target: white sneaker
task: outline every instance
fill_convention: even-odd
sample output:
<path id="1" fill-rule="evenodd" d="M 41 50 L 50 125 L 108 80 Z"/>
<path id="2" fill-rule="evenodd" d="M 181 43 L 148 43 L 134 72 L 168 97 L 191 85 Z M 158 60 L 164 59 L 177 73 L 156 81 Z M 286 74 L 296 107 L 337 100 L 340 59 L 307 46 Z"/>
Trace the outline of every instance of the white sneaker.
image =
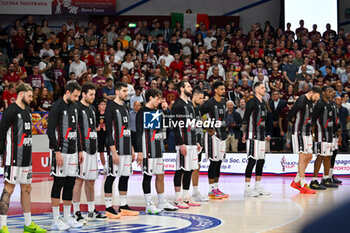
<path id="1" fill-rule="evenodd" d="M 198 207 L 196 206 L 200 206 L 202 205 L 198 202 L 192 200 L 192 198 L 187 198 L 189 199 L 183 199 L 183 202 L 189 206 L 189 207 L 193 206 Z"/>
<path id="2" fill-rule="evenodd" d="M 255 189 L 253 190 L 258 193 L 260 195 L 265 196 L 269 196 L 271 193 L 263 189 L 263 187 L 259 187 L 261 188 Z"/>
<path id="3" fill-rule="evenodd" d="M 150 204 L 146 206 L 146 213 L 149 214 L 157 214 L 161 213 L 162 210 L 157 208 L 153 203 L 148 203 Z"/>
<path id="4" fill-rule="evenodd" d="M 76 221 L 85 225 L 87 222 L 87 221 L 83 215 L 82 215 L 80 211 L 77 211 L 74 215 L 74 217 Z"/>
<path id="5" fill-rule="evenodd" d="M 67 218 L 69 219 L 63 219 L 63 222 L 72 228 L 81 228 L 83 225 L 83 223 L 79 222 L 77 222 L 75 218 L 71 217 Z"/>
<path id="6" fill-rule="evenodd" d="M 249 188 L 245 190 L 244 195 L 246 197 L 258 197 L 259 195 L 260 194 L 251 188 Z"/>
<path id="7" fill-rule="evenodd" d="M 70 229 L 70 226 L 63 222 L 61 217 L 60 216 L 58 220 L 53 220 L 51 226 L 51 230 L 65 231 L 66 230 Z"/>
<path id="8" fill-rule="evenodd" d="M 178 210 L 178 207 L 175 206 L 166 201 L 162 203 L 159 203 L 158 205 L 158 209 L 168 211 L 174 211 Z"/>
<path id="9" fill-rule="evenodd" d="M 193 194 L 192 197 L 195 202 L 208 202 L 209 200 L 209 198 L 205 196 L 200 196 L 202 195 L 198 192 L 197 194 Z"/>
<path id="10" fill-rule="evenodd" d="M 182 198 L 179 198 L 175 200 L 174 205 L 175 206 L 179 208 L 180 209 L 188 209 L 189 207 L 189 205 L 188 205 L 184 202 Z"/>

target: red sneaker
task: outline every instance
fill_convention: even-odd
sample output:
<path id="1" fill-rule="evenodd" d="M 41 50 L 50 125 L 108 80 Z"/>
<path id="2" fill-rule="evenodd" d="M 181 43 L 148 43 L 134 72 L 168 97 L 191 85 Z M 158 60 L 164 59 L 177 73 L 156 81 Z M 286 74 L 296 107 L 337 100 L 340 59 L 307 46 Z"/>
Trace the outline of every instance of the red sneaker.
<path id="1" fill-rule="evenodd" d="M 301 188 L 300 181 L 297 183 L 293 180 L 290 186 L 293 188 L 294 188 L 300 191 Z"/>
<path id="2" fill-rule="evenodd" d="M 316 194 L 316 191 L 309 188 L 310 187 L 306 184 L 305 183 L 304 187 L 301 188 L 300 191 L 301 194 Z"/>

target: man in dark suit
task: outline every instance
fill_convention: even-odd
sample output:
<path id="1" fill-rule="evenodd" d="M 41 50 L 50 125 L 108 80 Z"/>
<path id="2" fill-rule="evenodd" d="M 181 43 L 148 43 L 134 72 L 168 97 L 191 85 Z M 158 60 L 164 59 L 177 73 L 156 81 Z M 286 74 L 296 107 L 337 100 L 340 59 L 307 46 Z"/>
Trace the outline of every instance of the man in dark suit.
<path id="1" fill-rule="evenodd" d="M 155 54 L 158 54 L 157 47 L 154 43 L 153 40 L 153 36 L 151 35 L 149 35 L 147 39 L 147 43 L 145 44 L 144 45 L 144 53 L 148 54 L 151 49 L 153 49 Z"/>
<path id="2" fill-rule="evenodd" d="M 274 90 L 272 93 L 271 100 L 270 98 L 269 105 L 271 110 L 273 123 L 273 129 L 272 136 L 275 137 L 280 137 L 280 131 L 278 123 L 278 120 L 279 114 L 284 107 L 286 107 L 286 101 L 282 99 L 280 99 L 280 94 L 278 90 Z"/>
<path id="3" fill-rule="evenodd" d="M 241 92 L 242 90 L 241 86 L 238 86 L 231 91 L 227 91 L 227 99 L 233 101 L 235 106 L 235 107 L 239 107 L 239 102 L 240 100 L 243 96 Z"/>

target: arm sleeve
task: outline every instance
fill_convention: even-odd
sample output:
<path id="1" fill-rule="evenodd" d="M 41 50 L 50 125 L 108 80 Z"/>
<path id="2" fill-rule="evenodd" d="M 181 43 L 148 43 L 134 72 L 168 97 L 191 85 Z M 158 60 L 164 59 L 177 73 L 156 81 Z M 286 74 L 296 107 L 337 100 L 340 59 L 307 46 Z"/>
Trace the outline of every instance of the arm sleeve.
<path id="1" fill-rule="evenodd" d="M 287 120 L 290 122 L 293 122 L 293 120 L 298 112 L 299 112 L 302 107 L 302 102 L 300 98 L 296 101 L 296 103 L 295 104 L 289 112 L 287 116 Z"/>
<path id="2" fill-rule="evenodd" d="M 143 111 L 142 109 L 137 113 L 136 118 L 136 139 L 137 137 L 136 144 L 135 153 L 142 152 L 142 143 L 143 125 Z"/>
<path id="3" fill-rule="evenodd" d="M 83 117 L 81 111 L 81 109 L 77 108 L 78 112 L 78 127 L 77 132 L 78 136 L 77 138 L 78 148 L 78 152 L 85 151 L 86 151 L 85 144 L 85 142 L 83 145 L 83 140 L 85 140 L 84 128 Z"/>
<path id="4" fill-rule="evenodd" d="M 323 107 L 321 101 L 318 101 L 315 106 L 314 109 L 312 116 L 312 125 L 315 126 L 316 124 L 316 122 L 318 118 L 319 117 Z"/>
<path id="5" fill-rule="evenodd" d="M 106 144 L 108 148 L 114 145 L 113 134 L 113 129 L 112 131 L 113 123 L 113 119 L 112 112 L 109 107 L 108 109 L 107 107 L 105 114 L 106 133 Z"/>
<path id="6" fill-rule="evenodd" d="M 243 125 L 247 125 L 249 121 L 250 115 L 251 115 L 253 111 L 255 106 L 254 105 L 253 101 L 248 101 L 246 107 L 245 113 L 244 114 L 242 123 Z"/>
<path id="7" fill-rule="evenodd" d="M 184 143 L 183 140 L 183 132 L 181 132 L 185 129 L 179 127 L 179 125 L 178 123 L 174 129 L 175 145 L 182 145 Z M 180 104 L 176 103 L 172 106 L 171 112 L 174 117 L 174 120 L 175 122 L 179 122 L 182 118 L 178 117 L 179 115 L 183 115 L 183 111 L 182 113 Z"/>
<path id="8" fill-rule="evenodd" d="M 50 145 L 50 149 L 53 149 L 55 152 L 60 150 L 57 139 L 56 140 L 55 130 L 58 125 L 59 121 L 60 111 L 61 113 L 59 105 L 57 103 L 53 105 L 49 113 L 49 118 L 48 123 L 47 134 L 49 139 Z"/>
<path id="9" fill-rule="evenodd" d="M 6 110 L 5 109 L 4 115 L 3 113 L 2 119 L 0 123 L 0 155 L 4 155 L 5 149 L 6 135 L 8 130 L 12 123 L 12 119 L 14 119 L 12 112 L 11 112 L 10 109 Z"/>

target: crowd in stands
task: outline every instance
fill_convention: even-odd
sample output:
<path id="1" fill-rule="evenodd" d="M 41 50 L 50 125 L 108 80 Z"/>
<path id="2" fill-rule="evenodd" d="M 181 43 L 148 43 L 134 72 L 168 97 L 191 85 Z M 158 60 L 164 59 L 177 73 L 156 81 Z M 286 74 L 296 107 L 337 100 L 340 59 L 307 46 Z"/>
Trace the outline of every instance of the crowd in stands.
<path id="1" fill-rule="evenodd" d="M 17 20 L 14 25 L 5 29 L 0 26 L 0 111 L 4 111 L 16 98 L 15 88 L 18 83 L 27 82 L 35 89 L 34 100 L 31 105 L 32 111 L 48 111 L 53 102 L 63 94 L 65 85 L 69 82 L 77 82 L 81 84 L 92 82 L 97 85 L 96 106 L 101 112 L 100 102 L 107 103 L 114 98 L 114 82 L 121 81 L 127 83 L 129 88 L 128 104 L 132 112 L 138 111 L 144 101 L 143 93 L 152 87 L 162 90 L 164 98 L 170 106 L 179 96 L 175 86 L 182 80 L 188 80 L 193 87 L 199 85 L 204 91 L 206 98 L 213 95 L 211 87 L 215 80 L 223 80 L 226 85 L 227 113 L 226 122 L 230 136 L 227 140 L 227 151 L 234 152 L 245 150 L 245 146 L 241 141 L 241 125 L 246 103 L 253 96 L 252 85 L 259 80 L 266 84 L 267 93 L 264 97 L 269 109 L 270 129 L 268 133 L 271 137 L 270 151 L 290 150 L 290 139 L 286 116 L 297 98 L 315 86 L 329 85 L 334 88 L 339 111 L 339 118 L 342 129 L 341 151 L 348 151 L 349 114 L 350 110 L 349 96 L 350 88 L 350 35 L 341 28 L 336 33 L 328 23 L 325 29 L 319 29 L 315 23 L 311 31 L 305 28 L 303 20 L 295 31 L 290 30 L 291 26 L 289 22 L 286 29 L 275 28 L 267 21 L 262 25 L 258 23 L 252 24 L 250 30 L 245 32 L 233 22 L 228 22 L 224 28 L 212 25 L 208 28 L 201 23 L 195 32 L 190 29 L 182 29 L 179 22 L 172 28 L 169 21 L 161 22 L 155 18 L 150 26 L 146 21 L 138 20 L 136 28 L 130 28 L 122 22 L 112 21 L 107 17 L 103 17 L 103 23 L 99 25 L 90 22 L 86 26 L 68 19 L 59 32 L 55 33 L 46 19 L 39 25 L 32 16 L 28 16 L 24 22 Z M 172 135 L 169 129 L 168 142 Z M 172 150 L 171 142 L 167 149 Z"/>

